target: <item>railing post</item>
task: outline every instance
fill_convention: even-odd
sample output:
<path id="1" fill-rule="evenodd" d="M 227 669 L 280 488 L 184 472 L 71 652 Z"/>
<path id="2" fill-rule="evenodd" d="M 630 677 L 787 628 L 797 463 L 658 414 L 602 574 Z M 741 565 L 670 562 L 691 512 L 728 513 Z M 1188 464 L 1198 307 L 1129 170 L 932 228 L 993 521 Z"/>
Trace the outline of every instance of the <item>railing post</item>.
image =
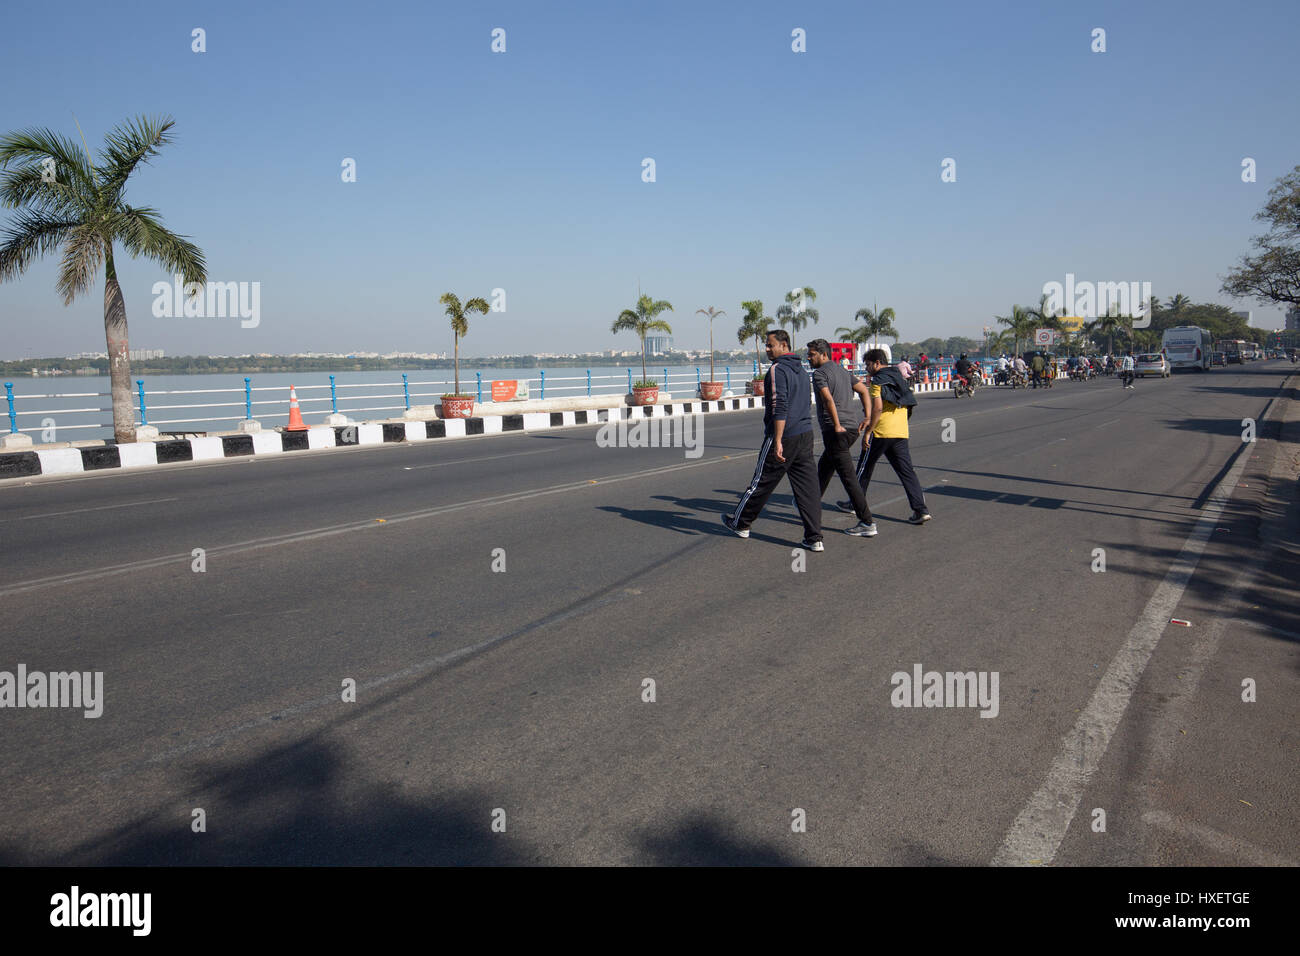
<path id="1" fill-rule="evenodd" d="M 697 376 L 697 394 L 700 388 L 701 380 L 701 372 L 699 367 L 696 368 Z"/>
<path id="2" fill-rule="evenodd" d="M 725 370 L 726 374 L 727 390 L 731 390 L 730 367 L 726 365 Z"/>
<path id="3" fill-rule="evenodd" d="M 144 426 L 148 425 L 147 418 L 147 412 L 143 380 L 137 380 L 139 401 L 139 406 L 141 418 L 141 425 Z"/>
<path id="4" fill-rule="evenodd" d="M 631 393 L 633 388 L 632 377 L 632 370 L 630 367 L 627 369 L 628 383 L 628 392 Z"/>
<path id="5" fill-rule="evenodd" d="M 667 391 L 668 387 L 668 371 L 665 367 L 664 371 L 664 390 Z"/>
<path id="6" fill-rule="evenodd" d="M 545 371 L 543 368 L 540 372 L 540 398 L 545 399 Z"/>
<path id="7" fill-rule="evenodd" d="M 753 364 L 753 373 L 752 378 L 758 378 L 758 362 L 756 359 Z"/>
<path id="8" fill-rule="evenodd" d="M 402 373 L 403 385 L 406 410 L 410 411 L 410 402 L 408 376 L 407 373 Z"/>
<path id="9" fill-rule="evenodd" d="M 330 381 L 332 408 L 332 414 L 338 414 L 336 390 L 336 377 L 333 373 L 329 375 Z"/>
<path id="10" fill-rule="evenodd" d="M 246 420 L 252 420 L 251 403 L 251 380 L 249 377 L 245 377 L 246 413 Z"/>
<path id="11" fill-rule="evenodd" d="M 476 371 L 476 401 L 478 404 L 482 404 L 482 375 L 481 371 Z M 408 400 L 408 409 L 409 407 L 409 398 Z"/>
<path id="12" fill-rule="evenodd" d="M 16 415 L 14 405 L 14 398 L 12 390 L 13 387 L 11 382 L 5 382 L 4 385 L 6 392 L 8 407 L 8 413 L 10 421 L 10 434 L 17 434 L 18 430 L 16 424 Z"/>
<path id="13" fill-rule="evenodd" d="M 591 397 L 591 370 L 587 368 L 586 372 L 587 384 L 587 397 Z"/>

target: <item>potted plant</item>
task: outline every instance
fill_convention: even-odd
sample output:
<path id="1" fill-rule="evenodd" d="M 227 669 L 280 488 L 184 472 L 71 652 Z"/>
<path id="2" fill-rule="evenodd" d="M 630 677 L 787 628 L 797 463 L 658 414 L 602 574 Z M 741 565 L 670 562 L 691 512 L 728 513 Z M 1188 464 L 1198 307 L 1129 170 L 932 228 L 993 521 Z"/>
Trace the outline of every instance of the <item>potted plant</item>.
<path id="1" fill-rule="evenodd" d="M 454 343 L 455 393 L 442 395 L 438 413 L 441 418 L 471 418 L 476 396 L 460 393 L 458 358 L 459 339 L 468 333 L 467 315 L 475 312 L 485 315 L 489 312 L 489 305 L 484 299 L 476 297 L 466 301 L 463 305 L 455 294 L 449 292 L 442 295 L 439 300 L 446 308 L 446 314 L 450 319 L 454 335 Z"/>
<path id="2" fill-rule="evenodd" d="M 658 399 L 658 382 L 649 379 L 646 370 L 646 336 L 649 331 L 659 331 L 672 335 L 672 329 L 666 321 L 656 318 L 664 311 L 672 311 L 673 307 L 665 300 L 654 301 L 650 296 L 639 294 L 636 310 L 623 310 L 613 324 L 611 331 L 616 334 L 625 331 L 633 331 L 637 333 L 641 343 L 643 374 L 641 380 L 633 385 L 632 400 L 635 405 L 653 405 Z"/>
<path id="3" fill-rule="evenodd" d="M 761 368 L 761 360 L 759 350 L 760 343 L 765 338 L 773 323 L 772 318 L 763 316 L 763 304 L 761 300 L 752 300 L 741 303 L 744 314 L 742 325 L 738 330 L 738 341 L 744 345 L 752 337 L 755 343 L 756 355 L 756 367 Z M 749 394 L 759 396 L 763 395 L 763 376 L 759 375 L 748 382 L 746 387 Z"/>
<path id="4" fill-rule="evenodd" d="M 725 386 L 725 382 L 715 381 L 714 352 L 712 330 L 712 322 L 715 317 L 725 315 L 725 311 L 720 311 L 711 306 L 706 309 L 698 309 L 696 314 L 705 314 L 709 320 L 710 362 L 710 373 L 709 380 L 700 383 L 700 398 L 707 401 L 713 401 L 721 398 Z"/>

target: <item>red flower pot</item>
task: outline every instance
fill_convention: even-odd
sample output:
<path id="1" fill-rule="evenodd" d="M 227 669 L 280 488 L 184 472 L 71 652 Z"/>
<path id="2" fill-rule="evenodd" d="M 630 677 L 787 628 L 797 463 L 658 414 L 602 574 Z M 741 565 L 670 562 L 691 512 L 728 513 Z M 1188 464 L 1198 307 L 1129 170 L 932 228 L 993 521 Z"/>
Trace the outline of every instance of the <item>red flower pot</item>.
<path id="1" fill-rule="evenodd" d="M 755 396 L 762 396 L 764 393 L 764 380 L 760 379 L 749 382 L 747 386 L 748 393 Z"/>
<path id="2" fill-rule="evenodd" d="M 443 396 L 438 409 L 439 416 L 444 419 L 453 418 L 471 418 L 475 401 L 473 397 L 451 397 Z"/>
<path id="3" fill-rule="evenodd" d="M 700 382 L 700 397 L 704 400 L 716 400 L 721 398 L 725 387 L 725 382 Z"/>
<path id="4" fill-rule="evenodd" d="M 657 385 L 646 387 L 633 386 L 633 404 L 641 406 L 654 404 L 658 399 L 659 390 Z"/>

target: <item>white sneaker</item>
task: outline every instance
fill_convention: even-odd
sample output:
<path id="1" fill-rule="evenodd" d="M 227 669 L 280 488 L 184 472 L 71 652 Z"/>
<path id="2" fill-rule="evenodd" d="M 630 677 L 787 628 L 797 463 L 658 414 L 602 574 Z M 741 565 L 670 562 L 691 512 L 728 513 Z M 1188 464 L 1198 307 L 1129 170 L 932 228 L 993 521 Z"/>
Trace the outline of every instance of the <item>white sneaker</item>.
<path id="1" fill-rule="evenodd" d="M 845 533 L 850 535 L 867 537 L 876 536 L 878 532 L 875 522 L 869 524 L 860 522 L 852 527 L 845 529 Z"/>
<path id="2" fill-rule="evenodd" d="M 747 538 L 751 535 L 749 529 L 739 529 L 732 523 L 728 515 L 724 513 L 721 517 L 722 522 L 728 529 L 741 538 Z"/>
<path id="3" fill-rule="evenodd" d="M 806 549 L 815 552 L 824 552 L 825 549 L 823 541 L 819 540 L 814 542 L 811 542 L 804 540 L 801 545 Z"/>

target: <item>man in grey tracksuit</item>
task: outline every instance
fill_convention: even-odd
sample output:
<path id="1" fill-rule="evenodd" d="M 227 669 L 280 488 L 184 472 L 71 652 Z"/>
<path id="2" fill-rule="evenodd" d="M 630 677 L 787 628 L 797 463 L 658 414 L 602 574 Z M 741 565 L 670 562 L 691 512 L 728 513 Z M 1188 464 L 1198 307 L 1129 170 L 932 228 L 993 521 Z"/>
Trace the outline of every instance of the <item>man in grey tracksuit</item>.
<path id="1" fill-rule="evenodd" d="M 812 397 L 808 374 L 797 356 L 791 352 L 788 332 L 776 330 L 767 334 L 767 354 L 772 363 L 765 380 L 764 438 L 752 480 L 732 514 L 721 516 L 725 525 L 741 537 L 749 537 L 749 528 L 782 478 L 787 476 L 804 528 L 803 546 L 814 551 L 823 551 L 821 523 L 821 497 L 816 465 L 813 456 L 814 436 L 811 413 Z"/>

